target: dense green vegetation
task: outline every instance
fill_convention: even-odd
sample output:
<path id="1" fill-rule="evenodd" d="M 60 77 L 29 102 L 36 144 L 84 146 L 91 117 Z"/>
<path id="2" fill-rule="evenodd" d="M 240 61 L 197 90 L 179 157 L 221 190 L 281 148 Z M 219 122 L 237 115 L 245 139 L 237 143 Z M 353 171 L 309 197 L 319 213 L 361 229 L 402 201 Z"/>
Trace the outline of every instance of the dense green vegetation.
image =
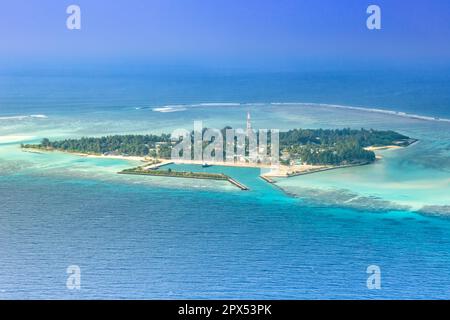
<path id="1" fill-rule="evenodd" d="M 398 145 L 408 145 L 410 138 L 408 137 L 393 131 L 388 131 L 368 130 L 364 129 L 356 130 L 345 128 L 347 129 L 295 129 L 284 132 L 280 132 L 280 145 L 294 145 L 298 144 L 305 145 L 309 144 L 316 145 L 333 145 L 345 142 L 352 142 L 362 147 L 375 146 Z"/>
<path id="2" fill-rule="evenodd" d="M 375 153 L 372 151 L 368 151 L 352 143 L 341 143 L 336 145 L 330 146 L 301 145 L 293 146 L 284 149 L 284 155 L 281 160 L 286 164 L 291 161 L 315 165 L 343 165 L 354 164 L 369 163 L 375 161 Z"/>
<path id="3" fill-rule="evenodd" d="M 358 130 L 348 129 L 295 129 L 280 133 L 280 151 L 282 164 L 300 163 L 330 165 L 343 165 L 369 163 L 375 160 L 374 152 L 363 149 L 370 146 L 386 146 L 390 145 L 407 146 L 416 140 L 393 131 L 382 131 L 362 129 Z M 143 156 L 166 159 L 170 158 L 173 143 L 169 134 L 160 135 L 118 135 L 95 138 L 91 137 L 85 137 L 78 139 L 69 139 L 58 141 L 51 141 L 46 138 L 38 145 L 22 145 L 26 148 L 36 148 L 48 150 L 55 150 L 93 154 Z"/>
<path id="4" fill-rule="evenodd" d="M 340 165 L 369 163 L 375 161 L 375 156 L 374 152 L 363 149 L 370 146 L 386 146 L 391 145 L 406 146 L 410 144 L 415 140 L 393 131 L 383 131 L 360 129 L 362 130 L 342 129 L 328 130 L 320 129 L 295 129 L 284 132 L 280 132 L 280 148 L 282 152 L 282 161 L 288 163 L 292 161 L 311 164 L 323 164 Z"/>
<path id="5" fill-rule="evenodd" d="M 37 145 L 24 145 L 25 148 L 34 147 L 51 150 L 58 150 L 70 152 L 76 152 L 90 154 L 110 154 L 121 155 L 144 156 L 150 156 L 162 158 L 170 158 L 171 154 L 170 135 L 163 134 L 161 135 L 116 135 L 97 138 L 91 137 L 85 137 L 78 139 L 69 139 L 58 141 L 51 141 L 46 138 L 42 140 L 41 144 Z"/>

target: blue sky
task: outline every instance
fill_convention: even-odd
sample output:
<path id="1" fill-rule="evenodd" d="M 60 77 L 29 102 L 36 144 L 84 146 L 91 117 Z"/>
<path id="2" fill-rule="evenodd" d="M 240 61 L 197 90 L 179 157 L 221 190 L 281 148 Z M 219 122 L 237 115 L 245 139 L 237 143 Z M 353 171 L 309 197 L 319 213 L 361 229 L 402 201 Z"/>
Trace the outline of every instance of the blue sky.
<path id="1" fill-rule="evenodd" d="M 223 0 L 17 0 L 0 0 L 0 60 L 11 62 L 29 61 L 39 59 L 70 61 L 81 60 L 106 61 L 118 59 L 138 60 L 150 63 L 165 62 L 173 64 L 189 62 L 219 64 L 258 63 L 262 65 L 290 64 L 323 61 L 355 60 L 368 62 L 378 60 L 402 63 L 450 62 L 450 1 L 446 0 Z M 70 31 L 66 29 L 66 7 L 71 4 L 78 4 L 82 10 L 82 31 Z M 382 10 L 382 31 L 369 31 L 366 27 L 366 9 L 369 4 L 378 4 Z"/>

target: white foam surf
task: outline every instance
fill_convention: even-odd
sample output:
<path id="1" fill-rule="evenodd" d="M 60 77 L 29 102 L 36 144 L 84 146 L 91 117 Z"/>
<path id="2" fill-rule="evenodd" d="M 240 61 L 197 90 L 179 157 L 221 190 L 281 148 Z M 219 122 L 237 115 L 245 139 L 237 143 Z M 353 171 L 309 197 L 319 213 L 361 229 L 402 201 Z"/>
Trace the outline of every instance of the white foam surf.
<path id="1" fill-rule="evenodd" d="M 340 105 L 332 104 L 314 103 L 278 102 L 274 102 L 270 105 L 280 105 L 293 106 L 297 105 L 304 106 L 315 106 L 328 108 L 332 108 L 352 110 L 385 114 L 403 117 L 421 120 L 430 121 L 450 122 L 450 119 L 445 118 L 428 116 L 420 115 L 387 109 L 375 108 L 361 107 Z"/>
<path id="2" fill-rule="evenodd" d="M 178 112 L 184 111 L 187 109 L 183 106 L 164 106 L 166 107 L 154 108 L 153 107 L 152 111 L 157 112 L 163 113 L 167 113 Z"/>
<path id="3" fill-rule="evenodd" d="M 38 114 L 36 115 L 28 115 L 10 116 L 6 116 L 0 117 L 0 120 L 18 120 L 35 119 L 47 119 L 48 117 L 49 116 Z"/>
<path id="4" fill-rule="evenodd" d="M 256 103 L 248 102 L 244 103 L 228 102 L 216 103 L 218 102 L 211 103 L 206 102 L 206 103 L 187 104 L 179 105 L 169 105 L 162 107 L 152 108 L 152 111 L 165 113 L 185 111 L 190 108 L 201 107 L 216 107 L 257 106 L 267 105 L 278 106 L 313 106 L 328 108 L 342 109 L 376 113 L 396 116 L 419 120 L 430 121 L 434 121 L 450 123 L 450 119 L 441 117 L 436 117 L 423 115 L 404 112 L 381 108 L 375 108 L 356 106 L 340 105 L 336 104 L 316 103 L 294 102 L 272 102 L 268 103 L 254 102 Z M 136 110 L 151 109 L 144 107 L 137 107 Z"/>

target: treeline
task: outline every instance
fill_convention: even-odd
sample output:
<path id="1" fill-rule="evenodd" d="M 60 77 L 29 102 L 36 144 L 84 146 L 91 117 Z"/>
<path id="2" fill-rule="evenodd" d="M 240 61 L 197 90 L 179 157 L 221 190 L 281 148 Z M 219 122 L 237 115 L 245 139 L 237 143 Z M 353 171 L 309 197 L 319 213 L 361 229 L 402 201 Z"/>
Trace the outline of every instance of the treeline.
<path id="1" fill-rule="evenodd" d="M 296 129 L 285 132 L 280 132 L 280 148 L 282 151 L 282 160 L 286 163 L 293 161 L 302 163 L 324 165 L 341 165 L 369 163 L 375 161 L 376 157 L 374 152 L 363 149 L 370 146 L 385 146 L 390 145 L 407 146 L 415 140 L 393 131 L 388 131 L 368 130 L 364 129 L 356 130 L 347 128 L 345 129 Z"/>
<path id="2" fill-rule="evenodd" d="M 322 145 L 320 146 L 311 144 L 303 145 L 295 145 L 287 148 L 283 151 L 287 152 L 288 156 L 283 158 L 285 162 L 296 161 L 303 163 L 315 165 L 344 165 L 370 163 L 376 160 L 375 152 L 366 150 L 359 145 L 351 142 L 340 142 L 334 145 Z"/>
<path id="3" fill-rule="evenodd" d="M 51 141 L 45 137 L 40 144 L 36 146 L 30 145 L 25 145 L 22 147 L 37 147 L 45 149 L 52 149 L 73 152 L 101 154 L 116 154 L 138 156 L 146 156 L 151 154 L 155 150 L 158 145 L 160 151 L 164 153 L 160 157 L 170 157 L 170 135 L 166 134 L 159 135 L 118 135 L 101 137 L 97 138 L 91 137 L 85 137 L 78 139 L 67 139 L 59 141 Z"/>
<path id="4" fill-rule="evenodd" d="M 350 141 L 362 147 L 394 145 L 407 145 L 410 138 L 394 131 L 383 131 L 362 129 L 356 130 L 348 128 L 344 129 L 295 129 L 284 132 L 280 132 L 280 145 L 288 146 L 297 144 L 332 145 L 345 141 Z"/>
<path id="5" fill-rule="evenodd" d="M 373 162 L 375 158 L 374 152 L 365 150 L 367 146 L 383 146 L 392 145 L 407 146 L 415 140 L 393 131 L 383 131 L 360 129 L 361 130 L 347 129 L 296 129 L 279 133 L 280 155 L 284 164 L 295 162 L 326 165 L 339 165 L 365 163 Z M 85 137 L 78 139 L 67 139 L 59 141 L 51 141 L 45 137 L 39 145 L 23 145 L 23 147 L 93 154 L 114 154 L 134 156 L 150 156 L 156 158 L 170 158 L 172 148 L 171 137 L 168 133 L 160 135 L 117 135 L 101 137 Z M 222 130 L 225 139 L 225 129 L 232 129 L 227 127 Z M 269 139 L 269 150 L 271 148 Z"/>

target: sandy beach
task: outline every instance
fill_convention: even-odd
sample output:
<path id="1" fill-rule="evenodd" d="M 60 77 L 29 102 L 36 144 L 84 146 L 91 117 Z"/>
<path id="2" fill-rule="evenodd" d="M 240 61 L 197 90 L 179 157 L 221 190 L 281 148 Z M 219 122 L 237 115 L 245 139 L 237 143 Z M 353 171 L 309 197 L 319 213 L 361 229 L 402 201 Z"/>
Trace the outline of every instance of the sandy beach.
<path id="1" fill-rule="evenodd" d="M 316 165 L 310 165 L 306 164 L 289 166 L 280 164 L 276 165 L 245 162 L 208 162 L 208 165 L 215 166 L 240 167 L 247 168 L 256 168 L 261 169 L 261 176 L 269 178 L 284 178 L 306 174 L 320 172 L 349 166 Z M 90 158 L 115 159 L 146 163 L 150 163 L 147 165 L 143 165 L 143 168 L 148 170 L 158 168 L 170 164 L 185 164 L 202 165 L 206 162 L 198 160 L 189 160 L 179 159 L 175 160 L 165 159 L 155 159 L 147 156 L 143 157 L 135 156 L 113 155 L 104 155 L 88 154 L 73 152 L 69 152 L 58 150 L 45 150 L 39 149 L 40 151 L 49 152 L 62 152 L 78 156 Z M 399 149 L 404 147 L 392 145 L 393 146 L 373 147 L 367 147 L 365 150 L 377 152 L 376 151 L 391 149 Z M 381 160 L 383 156 L 376 155 L 377 160 Z M 9 136 L 10 140 L 13 136 Z M 14 136 L 18 138 L 20 136 Z"/>
<path id="2" fill-rule="evenodd" d="M 404 147 L 393 145 L 388 145 L 390 146 L 385 146 L 377 147 L 373 146 L 364 148 L 365 150 L 370 151 L 376 151 L 392 149 L 400 149 Z"/>
<path id="3" fill-rule="evenodd" d="M 275 165 L 263 164 L 240 162 L 216 162 L 212 163 L 208 163 L 209 165 L 216 166 L 241 167 L 248 168 L 257 168 L 262 169 L 267 171 L 261 175 L 268 177 L 287 177 L 292 174 L 295 174 L 308 172 L 325 169 L 326 168 L 331 168 L 331 166 L 307 165 L 295 165 L 291 166 L 281 165 Z M 202 165 L 205 163 L 201 161 L 189 160 L 162 160 L 160 163 L 147 166 L 144 167 L 147 169 L 151 169 L 163 166 L 170 164 L 187 164 Z"/>

